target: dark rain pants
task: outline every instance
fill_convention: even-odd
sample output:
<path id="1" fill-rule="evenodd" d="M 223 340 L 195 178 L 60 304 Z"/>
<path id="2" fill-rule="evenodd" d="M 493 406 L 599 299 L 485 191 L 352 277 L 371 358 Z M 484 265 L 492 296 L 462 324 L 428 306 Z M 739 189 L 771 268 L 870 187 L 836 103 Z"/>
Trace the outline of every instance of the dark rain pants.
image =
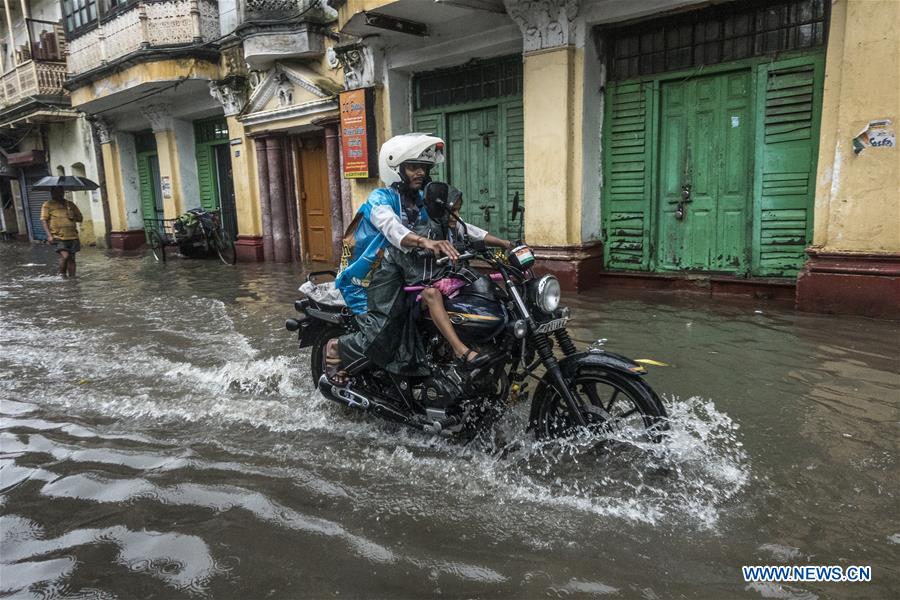
<path id="1" fill-rule="evenodd" d="M 367 312 L 356 316 L 359 332 L 340 337 L 339 348 L 343 368 L 351 372 L 369 361 L 392 373 L 408 376 L 421 376 L 429 374 L 429 370 L 425 363 L 425 352 L 416 324 L 418 311 L 415 300 L 418 293 L 406 293 L 403 288 L 431 278 L 437 270 L 432 259 L 423 259 L 413 252 L 405 253 L 393 247 L 386 250 L 380 266 L 373 276 L 367 291 Z"/>

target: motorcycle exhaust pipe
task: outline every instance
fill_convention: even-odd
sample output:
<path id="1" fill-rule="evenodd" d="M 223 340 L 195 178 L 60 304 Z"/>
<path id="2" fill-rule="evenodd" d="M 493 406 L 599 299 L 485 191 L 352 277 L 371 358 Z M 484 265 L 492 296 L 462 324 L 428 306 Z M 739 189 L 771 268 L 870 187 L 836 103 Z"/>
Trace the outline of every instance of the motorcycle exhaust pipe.
<path id="1" fill-rule="evenodd" d="M 409 422 L 409 417 L 384 404 L 366 397 L 354 391 L 348 387 L 344 387 L 333 385 L 324 374 L 319 378 L 318 387 L 321 392 L 329 398 L 345 406 L 366 411 L 370 410 L 374 413 L 382 417 L 405 424 Z"/>

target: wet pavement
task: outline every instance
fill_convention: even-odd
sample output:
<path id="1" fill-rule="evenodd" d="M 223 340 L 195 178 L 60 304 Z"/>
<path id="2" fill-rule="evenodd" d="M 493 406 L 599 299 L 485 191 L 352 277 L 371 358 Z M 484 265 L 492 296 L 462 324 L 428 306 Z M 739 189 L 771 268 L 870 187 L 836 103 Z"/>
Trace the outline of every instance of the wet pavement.
<path id="1" fill-rule="evenodd" d="M 897 598 L 900 594 L 900 470 L 898 462 L 900 399 L 900 324 L 881 321 L 802 314 L 777 305 L 673 295 L 593 293 L 564 297 L 575 313 L 573 333 L 582 345 L 603 336 L 610 350 L 671 365 L 653 369 L 647 379 L 663 395 L 672 419 L 672 432 L 660 446 L 625 447 L 604 455 L 586 448 L 516 445 L 500 456 L 350 415 L 315 394 L 308 376 L 308 357 L 283 328 L 302 275 L 298 266 L 222 264 L 178 259 L 159 266 L 150 255 L 115 257 L 91 249 L 79 254 L 79 279 L 62 282 L 52 275 L 52 253 L 48 247 L 3 242 L 0 255 L 0 595 L 28 598 L 403 598 L 432 596 L 477 598 Z M 744 584 L 739 568 L 747 564 L 872 565 L 872 583 Z M 524 438 L 525 406 L 518 406 L 499 427 L 504 439 Z"/>

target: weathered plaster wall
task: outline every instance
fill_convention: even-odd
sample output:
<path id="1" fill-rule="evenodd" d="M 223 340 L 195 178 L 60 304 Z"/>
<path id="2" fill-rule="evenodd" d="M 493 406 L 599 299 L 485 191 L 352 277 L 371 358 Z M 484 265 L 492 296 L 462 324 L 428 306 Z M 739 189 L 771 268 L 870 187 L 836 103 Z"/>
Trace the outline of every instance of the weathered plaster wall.
<path id="1" fill-rule="evenodd" d="M 71 96 L 72 107 L 78 108 L 86 104 L 147 83 L 176 81 L 186 79 L 215 80 L 219 78 L 219 65 L 205 60 L 195 59 L 176 59 L 144 63 L 132 66 L 72 91 Z"/>
<path id="2" fill-rule="evenodd" d="M 602 158 L 601 132 L 603 119 L 604 101 L 602 90 L 605 83 L 605 68 L 602 57 L 598 54 L 596 44 L 590 39 L 586 44 L 579 44 L 583 49 L 583 83 L 583 112 L 581 118 L 583 157 L 581 229 L 581 242 L 588 242 L 600 239 L 602 231 L 601 210 Z"/>
<path id="3" fill-rule="evenodd" d="M 99 181 L 90 124 L 82 116 L 80 118 L 47 126 L 48 162 L 52 174 L 57 174 L 57 168 L 62 166 L 66 175 L 82 175 L 96 182 Z M 70 197 L 78 206 L 84 217 L 80 238 L 83 244 L 103 244 L 105 233 L 104 216 L 99 190 L 92 192 L 73 192 Z"/>
<path id="4" fill-rule="evenodd" d="M 107 164 L 107 175 L 113 170 L 117 175 L 117 181 L 120 195 L 118 199 L 119 210 L 123 220 L 121 229 L 113 229 L 119 231 L 143 229 L 143 222 L 140 204 L 139 179 L 138 175 L 136 150 L 133 135 L 125 132 L 117 132 L 114 137 L 117 150 L 113 169 Z M 111 199 L 111 211 L 114 210 Z"/>
<path id="5" fill-rule="evenodd" d="M 196 159 L 196 143 L 193 122 L 177 119 L 173 121 L 173 131 L 177 148 L 177 159 L 182 199 L 181 207 L 183 212 L 187 210 L 200 207 L 200 197 L 199 182 Z"/>
<path id="6" fill-rule="evenodd" d="M 232 165 L 232 171 L 238 227 L 238 234 L 246 236 L 258 236 L 262 234 L 259 194 L 258 169 L 256 158 L 256 151 L 252 141 L 247 135 L 243 125 L 236 117 L 232 116 L 226 119 L 231 140 L 240 140 L 240 144 L 230 146 Z"/>
<path id="7" fill-rule="evenodd" d="M 894 0 L 837 0 L 832 6 L 830 36 L 827 54 L 815 207 L 814 245 L 827 251 L 900 252 L 900 150 L 895 146 L 891 148 L 867 148 L 854 156 L 852 140 L 871 120 L 892 119 L 895 133 L 900 131 L 900 87 L 897 68 L 900 51 L 900 4 Z"/>
<path id="8" fill-rule="evenodd" d="M 581 243 L 581 217 L 582 155 L 583 49 L 564 47 L 530 53 L 524 58 L 525 177 L 526 201 L 525 223 L 526 237 L 530 244 L 541 246 L 557 246 Z"/>

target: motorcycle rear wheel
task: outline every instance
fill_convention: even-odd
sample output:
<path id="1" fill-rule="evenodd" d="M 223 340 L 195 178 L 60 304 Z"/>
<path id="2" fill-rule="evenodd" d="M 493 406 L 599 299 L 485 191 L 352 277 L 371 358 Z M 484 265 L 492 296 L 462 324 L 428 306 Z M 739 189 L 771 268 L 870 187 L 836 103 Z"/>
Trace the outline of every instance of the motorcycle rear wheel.
<path id="1" fill-rule="evenodd" d="M 581 369 L 573 380 L 572 390 L 584 401 L 602 410 L 594 410 L 585 415 L 589 422 L 588 427 L 599 432 L 623 429 L 627 427 L 645 430 L 650 441 L 659 442 L 663 431 L 668 428 L 666 411 L 658 397 L 651 387 L 642 380 L 605 369 L 588 367 Z M 537 405 L 532 424 L 536 437 L 542 440 L 564 438 L 576 433 L 577 427 L 566 403 L 554 386 L 542 384 L 537 390 L 534 400 Z M 604 410 L 611 418 L 604 416 Z"/>

